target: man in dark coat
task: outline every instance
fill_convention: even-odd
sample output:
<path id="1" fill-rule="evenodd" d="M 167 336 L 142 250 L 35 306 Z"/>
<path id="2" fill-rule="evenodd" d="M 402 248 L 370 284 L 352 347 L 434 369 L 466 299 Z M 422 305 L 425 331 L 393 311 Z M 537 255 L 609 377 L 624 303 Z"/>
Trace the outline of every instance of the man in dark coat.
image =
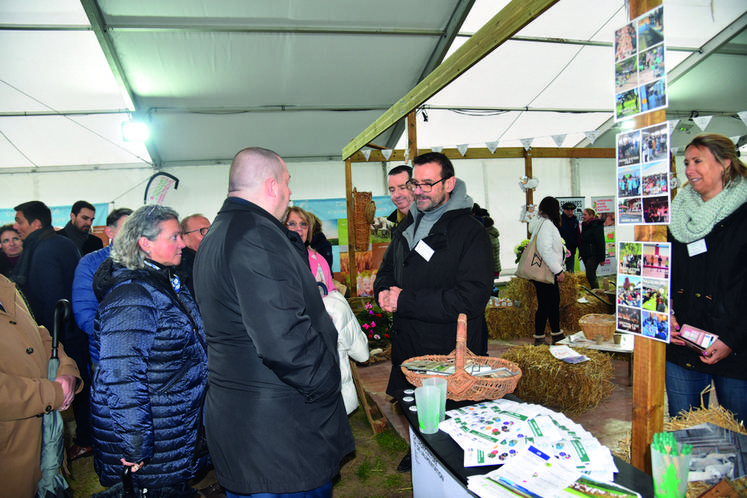
<path id="1" fill-rule="evenodd" d="M 568 272 L 573 273 L 575 264 L 575 254 L 580 242 L 580 231 L 579 222 L 575 215 L 576 205 L 572 202 L 565 202 L 562 206 L 560 233 L 565 243 L 566 249 L 570 252 L 570 256 L 565 261 L 565 265 Z"/>
<path id="2" fill-rule="evenodd" d="M 310 492 L 315 496 L 331 496 L 331 480 L 339 471 L 340 460 L 354 449 L 354 442 L 341 395 L 341 377 L 337 349 L 337 331 L 323 304 L 317 285 L 309 268 L 306 248 L 298 235 L 287 230 L 281 222 L 290 198 L 289 175 L 285 163 L 274 152 L 260 148 L 246 148 L 235 156 L 229 172 L 229 194 L 201 245 L 195 260 L 194 273 L 197 301 L 203 317 L 209 351 L 209 387 L 205 407 L 208 442 L 219 482 L 229 492 L 237 496 L 264 493 L 276 494 Z"/>
<path id="3" fill-rule="evenodd" d="M 19 261 L 14 269 L 13 278 L 20 286 L 38 323 L 51 331 L 54 326 L 54 308 L 57 301 L 61 299 L 71 300 L 74 273 L 80 257 L 78 250 L 70 240 L 58 235 L 51 223 L 51 211 L 42 201 L 29 201 L 16 206 L 15 227 L 22 237 L 24 248 Z M 73 445 L 69 450 L 68 454 L 71 461 L 84 456 L 92 455 L 89 408 L 90 376 L 88 372 L 89 354 L 88 336 L 78 328 L 73 321 L 69 327 L 60 332 L 60 341 L 64 343 L 68 356 L 75 361 L 84 383 L 83 390 L 75 398 L 73 405 L 76 422 L 76 432 Z"/>
<path id="4" fill-rule="evenodd" d="M 483 330 L 484 312 L 492 290 L 493 262 L 489 237 L 482 224 L 470 214 L 474 201 L 467 195 L 465 183 L 455 177 L 452 162 L 442 153 L 426 153 L 415 158 L 412 184 L 416 200 L 407 217 L 395 230 L 375 279 L 374 288 L 377 301 L 383 310 L 394 312 L 392 351 L 392 369 L 386 393 L 394 397 L 400 390 L 410 387 L 400 369 L 400 363 L 413 356 L 449 354 L 455 347 L 457 318 L 460 313 L 466 313 L 468 318 L 468 348 L 474 352 L 479 352 Z"/>
<path id="5" fill-rule="evenodd" d="M 95 218 L 95 207 L 87 201 L 79 200 L 73 204 L 70 215 L 70 221 L 57 233 L 72 240 L 82 256 L 103 248 L 103 241 L 97 236 L 90 233 L 93 222 Z"/>

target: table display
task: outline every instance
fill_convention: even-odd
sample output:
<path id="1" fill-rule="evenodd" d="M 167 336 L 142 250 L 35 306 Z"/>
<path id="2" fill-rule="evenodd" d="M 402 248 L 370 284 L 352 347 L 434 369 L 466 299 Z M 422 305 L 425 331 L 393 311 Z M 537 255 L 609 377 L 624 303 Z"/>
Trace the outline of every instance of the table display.
<path id="1" fill-rule="evenodd" d="M 624 357 L 628 362 L 628 373 L 629 381 L 632 377 L 632 370 L 635 336 L 631 334 L 625 334 L 615 333 L 613 342 L 603 342 L 599 343 L 593 340 L 587 339 L 581 330 L 573 335 L 569 336 L 558 342 L 558 344 L 567 345 L 572 348 L 584 348 L 618 354 Z"/>
<path id="2" fill-rule="evenodd" d="M 404 403 L 401 396 L 397 396 L 410 425 L 410 436 L 413 465 L 412 475 L 414 496 L 433 497 L 441 496 L 446 497 L 477 496 L 467 489 L 468 477 L 486 474 L 501 467 L 498 465 L 484 465 L 465 468 L 465 452 L 449 434 L 441 430 L 434 434 L 421 434 L 418 428 L 417 413 L 408 409 L 413 403 Z M 614 482 L 637 492 L 644 496 L 653 496 L 653 487 L 651 477 L 618 458 L 613 456 L 613 461 L 618 471 L 615 475 Z M 446 412 L 474 404 L 472 402 L 455 402 L 448 400 Z M 510 394 L 503 398 L 520 403 L 519 399 Z"/>

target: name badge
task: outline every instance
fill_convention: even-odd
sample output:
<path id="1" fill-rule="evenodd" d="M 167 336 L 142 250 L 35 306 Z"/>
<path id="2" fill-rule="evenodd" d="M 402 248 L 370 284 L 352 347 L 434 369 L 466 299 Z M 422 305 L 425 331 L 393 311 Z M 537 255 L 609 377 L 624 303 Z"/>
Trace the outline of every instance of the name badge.
<path id="1" fill-rule="evenodd" d="M 690 243 L 687 246 L 688 253 L 690 257 L 707 252 L 707 248 L 706 246 L 705 239 L 701 239 Z"/>
<path id="2" fill-rule="evenodd" d="M 431 258 L 435 251 L 426 243 L 421 239 L 416 246 L 415 251 L 423 257 L 426 261 L 430 261 Z"/>

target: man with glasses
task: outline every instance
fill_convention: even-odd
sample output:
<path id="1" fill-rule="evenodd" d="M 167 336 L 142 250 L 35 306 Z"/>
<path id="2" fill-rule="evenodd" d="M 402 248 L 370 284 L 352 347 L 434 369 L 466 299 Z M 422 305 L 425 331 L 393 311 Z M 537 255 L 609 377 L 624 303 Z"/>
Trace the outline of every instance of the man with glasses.
<path id="1" fill-rule="evenodd" d="M 466 184 L 455 176 L 453 164 L 444 154 L 432 152 L 415 157 L 413 175 L 409 183 L 415 198 L 407 216 L 395 229 L 374 283 L 374 290 L 377 301 L 383 310 L 394 313 L 392 341 L 392 368 L 386 392 L 391 396 L 398 396 L 403 389 L 410 387 L 400 368 L 401 363 L 414 356 L 449 354 L 456 346 L 456 327 L 458 314 L 465 313 L 468 318 L 467 346 L 472 352 L 479 353 L 483 333 L 484 313 L 492 289 L 493 261 L 489 237 L 483 225 L 470 214 L 475 201 L 466 193 Z M 410 470 L 406 455 L 398 470 Z"/>
<path id="2" fill-rule="evenodd" d="M 182 258 L 180 263 L 177 268 L 183 276 L 186 284 L 193 296 L 195 295 L 192 275 L 195 257 L 199 246 L 203 238 L 207 233 L 211 225 L 210 221 L 202 214 L 197 213 L 185 217 L 180 223 L 182 239 L 186 246 L 182 250 Z"/>

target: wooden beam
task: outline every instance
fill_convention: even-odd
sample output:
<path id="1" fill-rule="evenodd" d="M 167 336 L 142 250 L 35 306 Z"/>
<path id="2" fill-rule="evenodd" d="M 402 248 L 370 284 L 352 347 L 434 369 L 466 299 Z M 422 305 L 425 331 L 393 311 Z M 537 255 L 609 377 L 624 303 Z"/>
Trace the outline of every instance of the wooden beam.
<path id="1" fill-rule="evenodd" d="M 431 73 L 346 146 L 342 152 L 342 158 L 347 159 L 402 118 L 422 104 L 455 79 L 553 5 L 560 0 L 513 0 L 507 5 L 458 49 L 445 61 L 434 69 Z"/>
<path id="2" fill-rule="evenodd" d="M 350 284 L 349 288 L 351 297 L 357 296 L 357 281 L 355 257 L 355 241 L 354 218 L 352 175 L 352 164 L 350 159 L 346 159 L 345 164 L 346 202 L 348 226 L 348 264 L 350 280 Z"/>
<path id="3" fill-rule="evenodd" d="M 650 474 L 651 470 L 650 444 L 655 433 L 663 431 L 664 415 L 664 398 L 666 350 L 666 343 L 636 336 L 634 350 L 633 404 L 631 446 L 631 464 L 637 468 Z M 666 227 L 659 225 L 636 225 L 635 230 L 635 241 L 666 241 Z M 635 129 L 646 127 L 666 121 L 666 111 L 663 109 L 634 117 Z M 630 0 L 630 19 L 635 18 L 662 4 L 661 0 Z"/>
<path id="4" fill-rule="evenodd" d="M 528 150 L 521 148 L 524 157 L 525 175 L 529 178 L 533 177 L 532 159 L 533 153 L 533 149 L 529 148 Z M 526 205 L 528 206 L 534 203 L 533 198 L 533 189 L 526 189 L 525 194 Z M 529 224 L 527 223 L 526 231 L 528 240 L 531 236 L 528 226 Z"/>
<path id="5" fill-rule="evenodd" d="M 410 164 L 418 154 L 417 141 L 417 126 L 416 111 L 412 111 L 408 113 L 407 122 L 407 127 L 408 135 L 407 133 L 408 143 L 408 156 Z"/>
<path id="6" fill-rule="evenodd" d="M 539 148 L 532 148 L 533 158 L 603 158 L 615 159 L 615 148 L 571 148 L 541 147 Z M 464 156 L 455 148 L 444 148 L 441 152 L 452 160 L 465 159 L 491 159 L 524 158 L 524 147 L 505 147 L 497 149 L 492 154 L 488 148 L 475 148 L 467 150 Z M 380 151 L 372 150 L 367 160 L 361 152 L 357 152 L 349 158 L 353 163 L 366 162 L 386 162 L 387 160 Z M 401 148 L 393 151 L 388 161 L 397 161 L 404 162 L 405 152 Z M 427 148 L 417 150 L 420 154 L 433 151 Z"/>

